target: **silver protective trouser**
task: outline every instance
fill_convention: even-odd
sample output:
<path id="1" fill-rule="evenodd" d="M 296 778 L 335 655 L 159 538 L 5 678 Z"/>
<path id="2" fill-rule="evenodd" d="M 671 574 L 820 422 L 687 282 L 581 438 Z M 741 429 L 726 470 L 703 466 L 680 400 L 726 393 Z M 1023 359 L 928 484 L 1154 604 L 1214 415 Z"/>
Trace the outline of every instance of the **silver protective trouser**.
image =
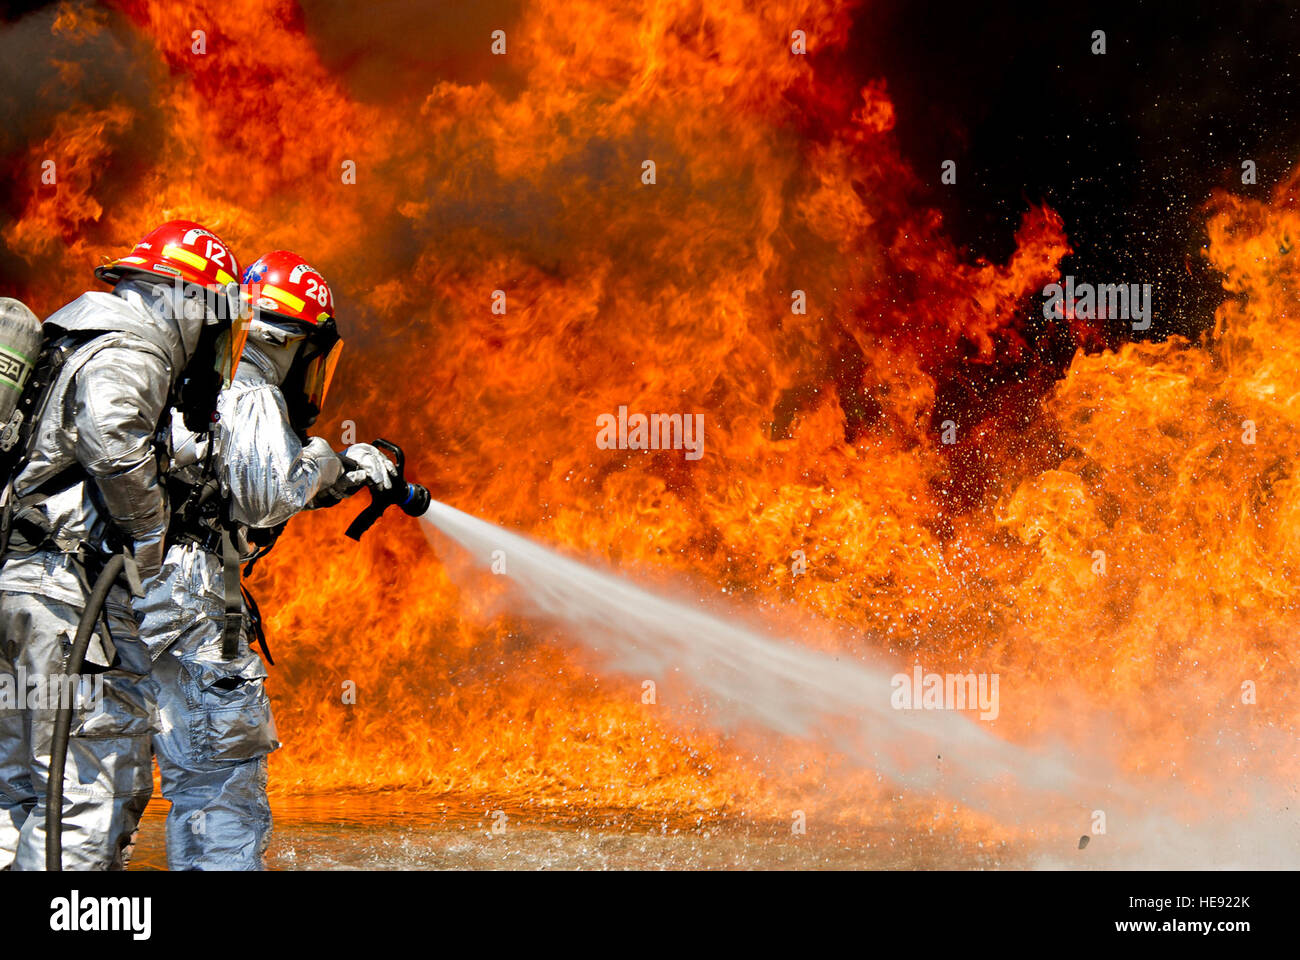
<path id="1" fill-rule="evenodd" d="M 238 657 L 230 661 L 222 660 L 223 595 L 220 591 L 221 557 L 193 544 L 178 544 L 169 549 L 162 574 L 135 605 L 142 616 L 141 631 L 155 660 L 149 688 L 157 704 L 159 727 L 152 744 L 160 769 L 163 796 L 170 803 L 166 827 L 167 863 L 172 870 L 261 870 L 273 821 L 267 796 L 267 756 L 279 746 L 265 683 L 267 674 L 261 659 L 250 650 L 246 630 L 241 635 Z"/>
<path id="2" fill-rule="evenodd" d="M 63 868 L 69 870 L 125 869 L 130 857 L 136 825 L 151 793 L 150 738 L 155 720 L 141 665 L 147 662 L 124 594 L 106 604 L 110 633 L 118 655 L 110 668 L 86 668 L 88 699 L 78 704 L 71 727 L 65 772 L 62 823 Z M 43 870 L 46 863 L 46 800 L 55 709 L 53 702 L 28 700 L 16 705 L 11 699 L 0 703 L 0 868 Z M 29 683 L 63 675 L 82 608 L 34 594 L 0 591 L 0 682 L 8 679 L 7 691 L 18 693 L 14 686 L 21 675 Z"/>

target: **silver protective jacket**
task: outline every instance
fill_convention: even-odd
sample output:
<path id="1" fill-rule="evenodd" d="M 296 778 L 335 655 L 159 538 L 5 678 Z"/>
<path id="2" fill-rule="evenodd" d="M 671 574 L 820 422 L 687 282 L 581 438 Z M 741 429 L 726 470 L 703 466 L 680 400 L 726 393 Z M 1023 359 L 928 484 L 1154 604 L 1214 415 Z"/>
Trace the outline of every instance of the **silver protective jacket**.
<path id="1" fill-rule="evenodd" d="M 219 450 L 221 487 L 230 504 L 231 520 L 251 527 L 271 527 L 282 523 L 311 504 L 322 486 L 321 462 L 306 454 L 299 438 L 290 425 L 288 409 L 283 393 L 272 378 L 277 376 L 273 365 L 251 341 L 246 347 L 233 384 L 220 396 Z"/>
<path id="2" fill-rule="evenodd" d="M 175 465 L 174 474 L 189 483 L 197 482 L 207 470 L 216 477 L 231 520 L 241 527 L 272 528 L 311 505 L 321 486 L 321 463 L 304 452 L 304 447 L 290 425 L 287 405 L 280 390 L 269 378 L 275 376 L 270 366 L 251 344 L 246 347 L 233 384 L 221 393 L 218 403 L 219 418 L 214 450 L 207 450 L 211 439 L 191 435 L 175 417 L 171 440 Z M 155 660 L 185 631 L 188 623 L 198 618 L 211 620 L 211 639 L 219 649 L 225 593 L 222 556 L 193 543 L 179 543 L 169 548 L 161 577 L 147 587 L 147 597 L 136 606 L 151 611 L 144 637 Z"/>
<path id="3" fill-rule="evenodd" d="M 67 557 L 86 546 L 98 551 L 106 551 L 112 524 L 119 534 L 130 538 L 145 574 L 157 572 L 169 514 L 159 477 L 159 447 L 155 440 L 174 385 L 187 360 L 187 342 L 196 340 L 202 322 L 173 319 L 171 287 L 137 280 L 121 282 L 113 293 L 88 292 L 54 314 L 45 322 L 67 332 L 96 333 L 68 359 L 53 385 L 43 415 L 34 426 L 27 465 L 14 481 L 15 516 L 47 532 L 58 549 L 11 554 L 0 571 L 0 591 L 32 593 L 79 605 L 86 591 L 79 571 L 74 568 Z M 65 486 L 58 480 L 69 468 L 74 481 Z"/>

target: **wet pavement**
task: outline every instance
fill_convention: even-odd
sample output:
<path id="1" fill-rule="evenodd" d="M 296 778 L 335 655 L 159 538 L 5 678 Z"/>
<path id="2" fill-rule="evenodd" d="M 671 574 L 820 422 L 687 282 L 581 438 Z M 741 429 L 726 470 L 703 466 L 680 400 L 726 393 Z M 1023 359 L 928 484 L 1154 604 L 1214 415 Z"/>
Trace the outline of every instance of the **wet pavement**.
<path id="1" fill-rule="evenodd" d="M 496 810 L 390 794 L 282 799 L 274 804 L 276 825 L 267 861 L 272 870 L 498 870 L 1001 869 L 1025 866 L 1022 857 L 1007 849 L 988 850 L 950 835 L 878 827 L 809 829 L 797 836 L 786 822 L 759 823 L 701 819 L 676 824 L 639 820 L 636 814 L 614 811 L 581 819 Z M 165 869 L 163 805 L 155 799 L 143 822 L 132 869 Z"/>

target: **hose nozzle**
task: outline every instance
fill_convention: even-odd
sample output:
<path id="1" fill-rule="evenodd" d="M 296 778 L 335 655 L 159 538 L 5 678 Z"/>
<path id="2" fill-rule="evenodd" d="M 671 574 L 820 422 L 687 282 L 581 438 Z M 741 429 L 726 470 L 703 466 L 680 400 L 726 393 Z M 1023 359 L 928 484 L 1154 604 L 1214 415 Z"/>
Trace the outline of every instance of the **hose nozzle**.
<path id="1" fill-rule="evenodd" d="M 430 492 L 424 486 L 405 480 L 405 457 L 401 447 L 383 439 L 375 439 L 372 445 L 392 454 L 398 472 L 390 490 L 381 490 L 370 484 L 371 503 L 353 521 L 346 531 L 348 537 L 358 541 L 389 506 L 397 506 L 409 516 L 420 517 L 427 511 L 431 500 Z"/>

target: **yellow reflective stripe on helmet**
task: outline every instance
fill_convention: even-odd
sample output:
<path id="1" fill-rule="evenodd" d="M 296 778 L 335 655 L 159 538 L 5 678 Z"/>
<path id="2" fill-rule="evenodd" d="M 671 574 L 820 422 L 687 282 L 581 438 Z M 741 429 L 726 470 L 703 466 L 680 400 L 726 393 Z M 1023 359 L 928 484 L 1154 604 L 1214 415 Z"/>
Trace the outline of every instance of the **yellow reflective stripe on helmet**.
<path id="1" fill-rule="evenodd" d="M 220 284 L 225 285 L 233 282 L 233 277 L 228 273 L 218 267 L 217 274 L 217 279 Z"/>
<path id="2" fill-rule="evenodd" d="M 330 319 L 330 315 L 326 312 L 322 312 L 318 314 L 315 322 L 319 324 Z"/>
<path id="3" fill-rule="evenodd" d="M 178 246 L 169 244 L 165 246 L 162 252 L 162 257 L 178 260 L 191 266 L 201 271 L 207 268 L 207 259 Z"/>
<path id="4" fill-rule="evenodd" d="M 298 312 L 302 312 L 305 306 L 305 301 L 293 294 L 289 292 L 272 285 L 266 285 L 261 288 L 261 292 L 265 295 L 277 300 L 286 306 Z"/>

